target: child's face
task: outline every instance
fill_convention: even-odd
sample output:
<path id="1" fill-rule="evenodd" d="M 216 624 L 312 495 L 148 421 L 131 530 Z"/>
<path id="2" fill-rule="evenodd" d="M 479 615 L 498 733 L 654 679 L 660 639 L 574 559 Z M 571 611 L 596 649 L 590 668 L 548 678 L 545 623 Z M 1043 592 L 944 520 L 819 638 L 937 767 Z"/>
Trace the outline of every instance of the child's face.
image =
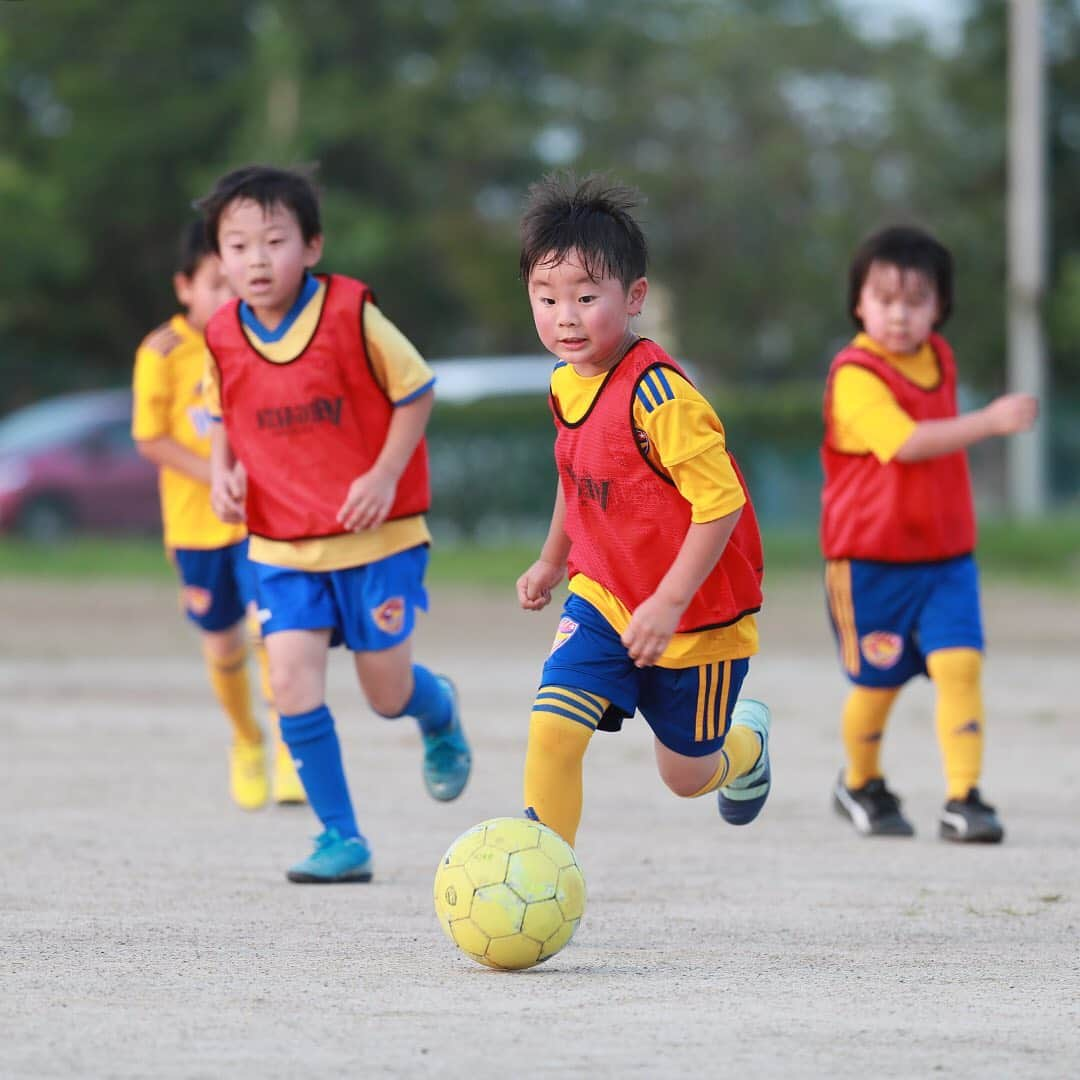
<path id="1" fill-rule="evenodd" d="M 647 280 L 643 277 L 636 280 L 627 290 L 617 278 L 606 277 L 597 281 L 589 277 L 578 254 L 573 251 L 557 266 L 550 258 L 539 261 L 529 276 L 528 292 L 535 325 L 540 339 L 545 348 L 559 358 L 572 364 L 582 375 L 596 374 L 610 369 L 625 350 L 630 317 L 640 313 L 647 290 Z"/>
<path id="2" fill-rule="evenodd" d="M 317 263 L 322 253 L 322 237 L 318 235 L 305 243 L 299 223 L 291 211 L 279 203 L 265 209 L 255 200 L 240 199 L 227 206 L 220 217 L 218 228 L 219 247 L 226 274 L 234 290 L 253 310 L 260 321 L 272 328 L 287 314 L 298 294 L 306 271 Z"/>
<path id="3" fill-rule="evenodd" d="M 176 273 L 173 279 L 175 293 L 180 303 L 186 309 L 188 325 L 199 332 L 203 331 L 212 316 L 222 304 L 233 298 L 234 294 L 225 275 L 221 261 L 217 255 L 207 254 L 201 258 L 192 274 Z"/>
<path id="4" fill-rule="evenodd" d="M 936 287 L 928 275 L 916 270 L 900 268 L 892 264 L 874 261 L 871 265 L 864 281 L 856 310 L 866 333 L 891 353 L 902 355 L 915 353 L 928 338 L 939 318 L 940 310 Z"/>

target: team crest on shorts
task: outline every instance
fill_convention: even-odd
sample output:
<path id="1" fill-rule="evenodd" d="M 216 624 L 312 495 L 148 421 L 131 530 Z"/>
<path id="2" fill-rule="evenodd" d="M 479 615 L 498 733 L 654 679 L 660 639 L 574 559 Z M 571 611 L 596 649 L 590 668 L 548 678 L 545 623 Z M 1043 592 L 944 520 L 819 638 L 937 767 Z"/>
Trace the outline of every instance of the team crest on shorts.
<path id="1" fill-rule="evenodd" d="M 641 453 L 647 456 L 650 452 L 651 446 L 650 440 L 648 434 L 642 429 L 638 428 L 634 428 L 634 436 Z"/>
<path id="2" fill-rule="evenodd" d="M 882 631 L 875 631 L 865 635 L 861 638 L 860 645 L 862 655 L 869 664 L 878 669 L 885 670 L 892 668 L 899 662 L 903 652 L 903 640 L 897 633 Z"/>
<path id="3" fill-rule="evenodd" d="M 405 615 L 405 603 L 404 598 L 399 596 L 390 598 L 371 611 L 372 618 L 378 628 L 384 633 L 391 635 L 399 633 L 404 625 Z"/>
<path id="4" fill-rule="evenodd" d="M 211 592 L 204 588 L 190 585 L 184 587 L 182 591 L 182 598 L 185 609 L 197 617 L 206 616 L 212 605 L 213 597 Z"/>
<path id="5" fill-rule="evenodd" d="M 549 655 L 553 654 L 560 647 L 577 631 L 579 625 L 575 620 L 564 616 L 560 621 L 556 633 Z"/>

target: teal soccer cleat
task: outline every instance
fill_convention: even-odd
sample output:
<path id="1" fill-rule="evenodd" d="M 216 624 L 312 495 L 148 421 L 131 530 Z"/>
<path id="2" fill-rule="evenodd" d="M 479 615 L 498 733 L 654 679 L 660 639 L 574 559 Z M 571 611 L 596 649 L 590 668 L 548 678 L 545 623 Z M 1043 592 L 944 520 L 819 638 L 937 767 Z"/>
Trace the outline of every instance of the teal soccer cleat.
<path id="1" fill-rule="evenodd" d="M 343 838 L 336 828 L 329 828 L 315 839 L 315 849 L 310 856 L 289 869 L 286 876 L 291 882 L 321 884 L 371 881 L 373 873 L 371 854 L 363 837 Z"/>
<path id="2" fill-rule="evenodd" d="M 424 749 L 423 774 L 425 784 L 430 795 L 440 801 L 451 801 L 459 796 L 467 783 L 471 769 L 471 752 L 462 728 L 456 690 L 450 680 L 443 676 L 436 676 L 450 694 L 452 712 L 451 721 L 447 727 L 423 736 Z"/>
<path id="3" fill-rule="evenodd" d="M 733 825 L 745 825 L 751 823 L 760 813 L 768 797 L 771 787 L 771 773 L 769 753 L 769 733 L 771 722 L 771 715 L 767 705 L 752 699 L 742 699 L 735 705 L 732 715 L 732 726 L 739 725 L 749 727 L 757 733 L 761 741 L 762 749 L 756 765 L 746 774 L 739 777 L 718 790 L 719 812 L 724 821 Z"/>

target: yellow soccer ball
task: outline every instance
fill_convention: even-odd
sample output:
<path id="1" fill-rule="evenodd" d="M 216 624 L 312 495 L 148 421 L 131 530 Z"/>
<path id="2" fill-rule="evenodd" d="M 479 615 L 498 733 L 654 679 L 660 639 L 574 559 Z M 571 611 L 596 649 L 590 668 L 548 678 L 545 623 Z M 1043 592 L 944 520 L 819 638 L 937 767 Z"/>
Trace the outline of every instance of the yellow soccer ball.
<path id="1" fill-rule="evenodd" d="M 586 892 L 584 878 L 573 850 L 555 831 L 535 821 L 514 818 L 497 818 L 477 824 L 455 840 L 441 860 L 434 880 L 434 906 L 443 931 L 464 953 L 481 964 L 500 969 L 524 969 L 551 958 L 570 941 L 584 913 Z"/>

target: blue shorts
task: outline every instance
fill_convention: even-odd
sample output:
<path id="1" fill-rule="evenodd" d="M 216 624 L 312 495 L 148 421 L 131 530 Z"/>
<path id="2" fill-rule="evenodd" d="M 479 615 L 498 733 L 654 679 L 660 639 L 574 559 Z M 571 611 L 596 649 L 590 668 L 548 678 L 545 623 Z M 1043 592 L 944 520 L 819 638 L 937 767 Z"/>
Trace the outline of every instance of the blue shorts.
<path id="1" fill-rule="evenodd" d="M 248 556 L 248 543 L 247 539 L 235 544 L 215 549 L 174 549 L 172 554 L 182 583 L 181 599 L 187 617 L 203 630 L 214 632 L 232 627 L 243 618 L 247 605 L 255 599 L 255 577 Z"/>
<path id="2" fill-rule="evenodd" d="M 937 650 L 964 647 L 982 651 L 984 644 L 980 607 L 977 566 L 972 555 L 942 561 L 902 564 L 855 560 L 834 560 L 826 563 L 826 585 L 829 613 L 845 671 L 855 685 L 880 688 L 898 687 L 917 675 L 926 674 L 926 657 Z"/>
<path id="3" fill-rule="evenodd" d="M 611 701 L 598 730 L 618 731 L 624 718 L 640 710 L 656 737 L 668 749 L 687 756 L 698 757 L 713 753 L 722 747 L 733 709 L 749 667 L 749 659 L 719 661 L 691 668 L 636 667 L 614 629 L 595 607 L 576 595 L 568 596 L 552 650 L 544 666 L 541 684 L 591 692 Z"/>
<path id="4" fill-rule="evenodd" d="M 420 545 L 369 564 L 332 571 L 303 571 L 253 562 L 258 584 L 259 614 L 263 635 L 294 629 L 331 629 L 331 645 L 345 644 L 353 652 L 386 650 L 407 639 L 414 629 L 416 609 L 427 610 L 428 600 L 423 581 L 428 559 L 428 546 Z"/>

